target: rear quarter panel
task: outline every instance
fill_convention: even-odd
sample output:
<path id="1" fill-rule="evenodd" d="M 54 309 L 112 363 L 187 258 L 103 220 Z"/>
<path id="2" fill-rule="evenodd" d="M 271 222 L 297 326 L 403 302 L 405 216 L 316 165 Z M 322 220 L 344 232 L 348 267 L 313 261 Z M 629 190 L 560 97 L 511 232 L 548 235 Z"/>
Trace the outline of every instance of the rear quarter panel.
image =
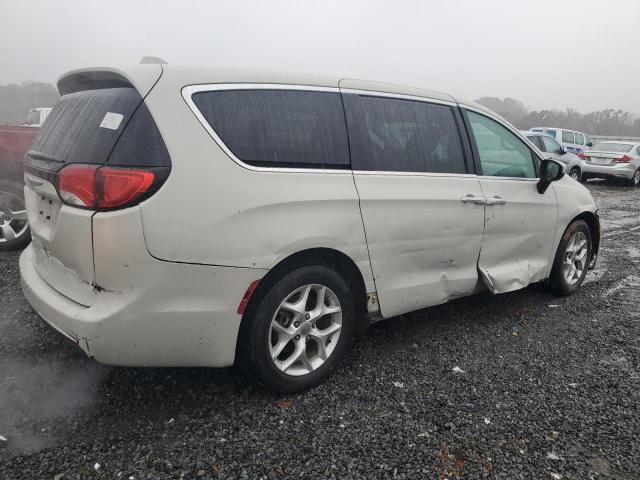
<path id="1" fill-rule="evenodd" d="M 172 172 L 159 192 L 142 204 L 142 219 L 146 245 L 152 255 L 163 260 L 214 265 L 269 269 L 291 254 L 312 248 L 332 248 L 349 256 L 361 270 L 368 291 L 374 290 L 366 243 L 353 176 L 350 171 L 338 173 L 289 173 L 251 170 L 236 163 L 217 144 L 187 105 L 181 94 L 182 87 L 195 83 L 193 77 L 185 78 L 165 74 L 146 101 L 164 139 L 172 160 Z M 212 83 L 210 78 L 201 83 Z"/>

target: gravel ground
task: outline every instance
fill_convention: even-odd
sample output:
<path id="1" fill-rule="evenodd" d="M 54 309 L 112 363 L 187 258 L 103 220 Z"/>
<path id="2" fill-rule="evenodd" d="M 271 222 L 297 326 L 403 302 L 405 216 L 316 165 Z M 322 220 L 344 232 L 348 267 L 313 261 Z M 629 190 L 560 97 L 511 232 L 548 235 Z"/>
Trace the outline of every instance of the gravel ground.
<path id="1" fill-rule="evenodd" d="M 537 479 L 640 478 L 640 226 L 640 192 L 626 187 L 592 182 L 588 184 L 600 206 L 605 234 L 601 263 L 578 293 L 569 298 L 555 298 L 539 286 L 500 296 L 482 294 L 376 324 L 353 347 L 346 363 L 326 382 L 313 390 L 284 399 L 246 382 L 232 369 L 129 369 L 100 366 L 88 360 L 40 321 L 20 293 L 17 254 L 0 254 L 0 434 L 9 440 L 0 444 L 0 479 L 20 479 L 317 478 Z"/>

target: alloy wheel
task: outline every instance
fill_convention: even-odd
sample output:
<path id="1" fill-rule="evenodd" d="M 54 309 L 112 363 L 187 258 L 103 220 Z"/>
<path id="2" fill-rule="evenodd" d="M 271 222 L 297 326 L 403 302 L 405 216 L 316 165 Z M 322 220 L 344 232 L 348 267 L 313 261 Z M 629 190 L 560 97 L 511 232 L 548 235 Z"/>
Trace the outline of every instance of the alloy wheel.
<path id="1" fill-rule="evenodd" d="M 4 191 L 0 191 L 0 243 L 8 243 L 20 238 L 27 233 L 28 227 L 27 214 L 24 201 L 20 196 Z"/>
<path id="2" fill-rule="evenodd" d="M 281 372 L 293 376 L 300 376 L 308 374 L 316 370 L 324 364 L 335 350 L 342 328 L 342 310 L 338 298 L 332 290 L 320 284 L 310 284 L 301 287 L 292 292 L 281 302 L 272 319 L 268 339 L 269 353 L 274 364 Z"/>
<path id="3" fill-rule="evenodd" d="M 569 286 L 573 285 L 579 281 L 587 267 L 588 243 L 587 238 L 584 232 L 578 231 L 572 236 L 567 245 L 565 252 L 565 256 L 563 264 L 563 272 L 565 281 Z"/>

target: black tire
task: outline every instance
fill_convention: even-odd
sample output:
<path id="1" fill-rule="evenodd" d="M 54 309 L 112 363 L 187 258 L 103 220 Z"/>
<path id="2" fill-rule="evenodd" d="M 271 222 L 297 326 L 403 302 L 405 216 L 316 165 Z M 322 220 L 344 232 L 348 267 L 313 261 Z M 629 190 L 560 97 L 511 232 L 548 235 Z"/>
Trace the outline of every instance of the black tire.
<path id="1" fill-rule="evenodd" d="M 554 261 L 554 263 L 549 281 L 549 285 L 552 292 L 560 296 L 567 296 L 572 294 L 579 289 L 584 280 L 593 255 L 592 236 L 588 224 L 582 220 L 576 220 L 569 225 L 562 236 Z M 571 239 L 577 232 L 581 232 L 585 234 L 587 242 L 587 258 L 585 264 L 586 265 L 581 275 L 576 282 L 570 285 L 565 278 L 563 267 L 565 258 L 567 253 L 567 248 Z"/>
<path id="2" fill-rule="evenodd" d="M 569 173 L 569 176 L 575 180 L 579 182 L 581 182 L 581 172 L 580 168 L 576 167 L 573 167 Z"/>
<path id="3" fill-rule="evenodd" d="M 14 209 L 17 208 L 25 209 L 24 204 L 24 198 L 23 187 L 20 183 L 8 180 L 0 180 L 0 212 L 4 212 L 3 208 L 9 207 Z M 22 249 L 30 243 L 31 239 L 30 230 L 27 224 L 24 229 L 25 223 L 13 221 L 10 224 L 14 230 L 18 230 L 19 235 L 8 241 L 0 227 L 0 251 L 10 251 Z M 0 220 L 0 226 L 5 223 L 4 214 Z M 10 205 L 2 205 L 8 201 L 12 204 Z"/>
<path id="4" fill-rule="evenodd" d="M 238 340 L 238 360 L 244 371 L 254 380 L 277 392 L 289 393 L 301 391 L 315 386 L 322 382 L 340 362 L 344 356 L 353 336 L 356 324 L 356 311 L 354 301 L 347 281 L 332 269 L 321 264 L 302 267 L 288 273 L 272 283 L 259 300 L 246 311 Z M 272 340 L 270 332 L 271 323 L 281 303 L 297 289 L 310 284 L 319 284 L 327 287 L 336 295 L 342 310 L 342 329 L 333 350 L 324 363 L 312 372 L 299 376 L 288 375 L 277 367 L 271 357 L 269 350 Z"/>
<path id="5" fill-rule="evenodd" d="M 634 175 L 630 181 L 630 184 L 635 187 L 637 188 L 640 187 L 640 167 L 634 174 Z"/>

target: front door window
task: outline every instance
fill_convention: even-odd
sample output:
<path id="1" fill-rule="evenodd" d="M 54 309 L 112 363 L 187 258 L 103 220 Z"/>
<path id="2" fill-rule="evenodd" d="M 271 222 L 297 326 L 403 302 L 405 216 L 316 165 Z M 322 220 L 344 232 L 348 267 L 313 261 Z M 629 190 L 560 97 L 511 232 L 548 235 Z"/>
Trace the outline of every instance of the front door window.
<path id="1" fill-rule="evenodd" d="M 533 152 L 523 141 L 501 124 L 483 115 L 469 111 L 467 113 L 476 143 L 483 176 L 536 178 Z"/>

